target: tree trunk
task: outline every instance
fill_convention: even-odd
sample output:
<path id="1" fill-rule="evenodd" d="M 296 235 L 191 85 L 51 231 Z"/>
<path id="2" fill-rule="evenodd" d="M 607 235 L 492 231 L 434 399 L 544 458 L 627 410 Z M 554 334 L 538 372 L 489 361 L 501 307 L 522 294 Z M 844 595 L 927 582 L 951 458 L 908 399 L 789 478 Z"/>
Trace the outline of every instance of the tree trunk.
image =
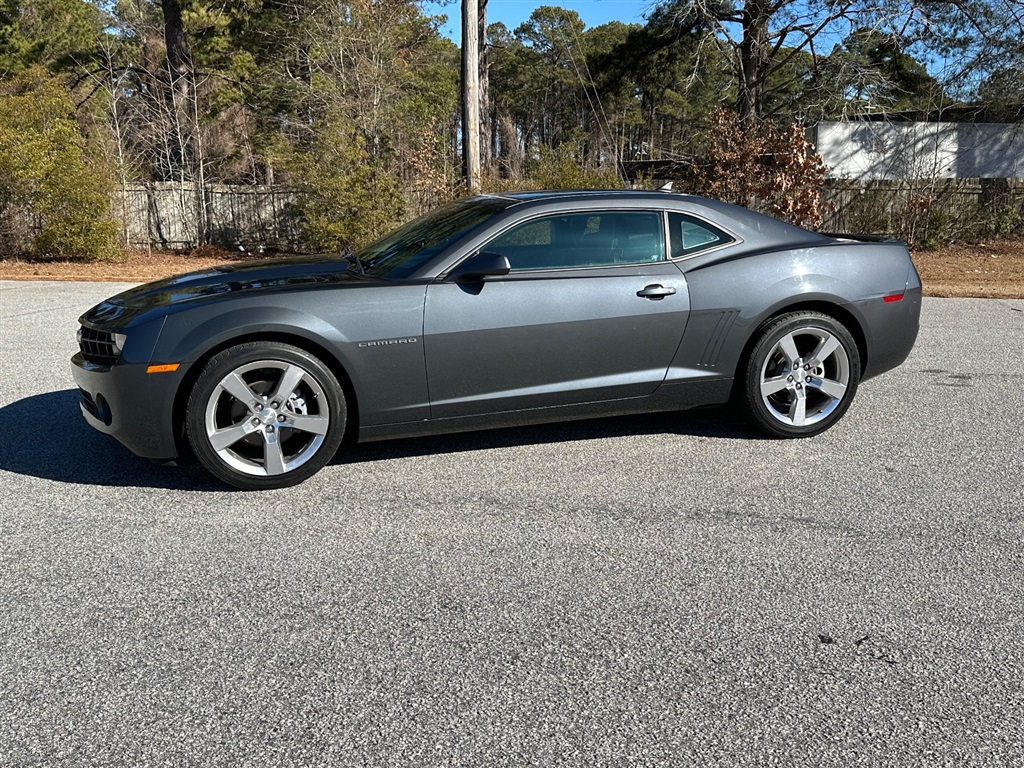
<path id="1" fill-rule="evenodd" d="M 187 102 L 190 92 L 190 81 L 191 61 L 182 16 L 182 8 L 180 0 L 163 0 L 162 5 L 164 24 L 164 34 L 168 67 L 172 84 L 176 97 L 181 97 L 183 103 Z"/>
<path id="2" fill-rule="evenodd" d="M 194 72 L 183 22 L 181 0 L 163 0 L 162 5 L 164 32 L 172 104 L 170 110 L 175 129 L 179 152 L 177 173 L 183 194 L 187 180 L 194 182 L 194 207 L 196 218 L 196 245 L 202 245 L 208 241 L 207 206 L 202 151 L 198 135 L 199 125 Z"/>
<path id="3" fill-rule="evenodd" d="M 765 0 L 747 0 L 744 7 L 742 25 L 743 35 L 739 50 L 740 67 L 736 108 L 741 122 L 745 127 L 753 127 L 761 118 L 764 108 L 765 83 L 770 65 L 770 55 L 768 33 L 769 11 Z"/>

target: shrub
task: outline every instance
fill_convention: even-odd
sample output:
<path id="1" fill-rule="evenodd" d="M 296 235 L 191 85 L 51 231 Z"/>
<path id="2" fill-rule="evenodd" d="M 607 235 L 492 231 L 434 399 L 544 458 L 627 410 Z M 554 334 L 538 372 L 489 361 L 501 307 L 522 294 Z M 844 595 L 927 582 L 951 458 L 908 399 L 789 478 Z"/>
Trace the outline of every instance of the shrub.
<path id="1" fill-rule="evenodd" d="M 365 140 L 358 132 L 342 121 L 326 124 L 307 151 L 293 153 L 287 160 L 301 192 L 295 211 L 301 227 L 304 246 L 317 251 L 336 251 L 346 248 L 356 249 L 384 235 L 402 215 L 404 206 L 396 178 L 386 172 L 381 162 L 367 151 Z"/>
<path id="2" fill-rule="evenodd" d="M 109 179 L 96 157 L 90 157 L 83 135 L 73 117 L 73 106 L 69 92 L 54 79 L 39 70 L 31 70 L 0 86 L 0 253 L 6 256 L 27 256 L 52 259 L 61 258 L 86 261 L 112 259 L 121 255 L 116 240 L 118 225 L 109 217 L 110 199 Z"/>
<path id="3" fill-rule="evenodd" d="M 752 126 L 743 126 L 735 115 L 722 108 L 712 113 L 710 126 L 704 137 L 702 153 L 694 160 L 691 183 L 696 193 L 761 211 L 799 225 L 813 228 L 820 226 L 825 214 L 824 193 L 825 165 L 806 140 L 802 128 L 795 124 L 784 128 L 765 122 Z"/>
<path id="4" fill-rule="evenodd" d="M 568 141 L 554 149 L 541 145 L 537 158 L 531 162 L 527 178 L 505 178 L 490 176 L 483 178 L 481 185 L 484 191 L 493 193 L 538 190 L 591 189 L 621 189 L 626 185 L 616 170 L 606 167 L 586 168 L 582 159 L 582 146 L 577 142 Z"/>
<path id="5" fill-rule="evenodd" d="M 541 148 L 539 159 L 530 175 L 530 180 L 540 189 L 623 189 L 624 183 L 615 169 L 603 168 L 585 168 L 582 162 L 582 148 L 574 142 L 567 142 L 560 145 L 557 149 Z"/>

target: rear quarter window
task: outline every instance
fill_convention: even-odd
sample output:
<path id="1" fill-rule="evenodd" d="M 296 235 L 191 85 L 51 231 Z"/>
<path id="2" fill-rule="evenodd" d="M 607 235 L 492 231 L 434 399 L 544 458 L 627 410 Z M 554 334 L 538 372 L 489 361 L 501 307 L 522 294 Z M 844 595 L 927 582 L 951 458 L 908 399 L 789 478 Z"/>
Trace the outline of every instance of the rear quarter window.
<path id="1" fill-rule="evenodd" d="M 733 242 L 735 238 L 705 221 L 683 214 L 671 212 L 667 215 L 669 219 L 671 258 L 678 258 L 698 253 L 705 250 Z"/>

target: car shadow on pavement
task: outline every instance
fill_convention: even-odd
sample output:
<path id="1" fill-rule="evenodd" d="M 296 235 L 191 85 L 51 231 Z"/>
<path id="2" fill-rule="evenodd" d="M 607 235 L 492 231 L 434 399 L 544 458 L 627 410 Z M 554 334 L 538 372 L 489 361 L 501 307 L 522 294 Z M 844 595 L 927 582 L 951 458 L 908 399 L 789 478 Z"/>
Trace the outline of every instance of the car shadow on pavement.
<path id="1" fill-rule="evenodd" d="M 72 389 L 35 395 L 0 407 L 0 428 L 7 437 L 0 442 L 0 470 L 65 483 L 125 487 L 144 487 L 177 490 L 234 490 L 210 477 L 192 462 L 186 461 L 183 466 L 161 466 L 134 455 L 114 439 L 95 430 L 79 415 L 79 391 Z M 445 454 L 538 444 L 565 443 L 637 435 L 673 434 L 715 438 L 756 439 L 762 437 L 726 408 L 718 408 L 673 413 L 627 416 L 404 439 L 356 445 L 340 451 L 333 464 L 360 463 L 437 454 Z"/>
<path id="2" fill-rule="evenodd" d="M 640 435 L 672 434 L 706 438 L 756 440 L 767 438 L 752 428 L 736 414 L 724 407 L 716 407 L 677 412 L 612 417 L 422 437 L 358 444 L 340 451 L 333 464 L 359 463 L 410 457 L 542 444 L 563 443 Z"/>
<path id="3" fill-rule="evenodd" d="M 111 437 L 97 431 L 87 424 L 79 412 L 79 390 L 70 389 L 31 396 L 0 407 L 0 427 L 6 436 L 0 443 L 0 470 L 61 482 L 104 486 L 143 487 L 177 490 L 227 490 L 226 486 L 220 484 L 197 469 L 158 465 L 134 455 Z"/>

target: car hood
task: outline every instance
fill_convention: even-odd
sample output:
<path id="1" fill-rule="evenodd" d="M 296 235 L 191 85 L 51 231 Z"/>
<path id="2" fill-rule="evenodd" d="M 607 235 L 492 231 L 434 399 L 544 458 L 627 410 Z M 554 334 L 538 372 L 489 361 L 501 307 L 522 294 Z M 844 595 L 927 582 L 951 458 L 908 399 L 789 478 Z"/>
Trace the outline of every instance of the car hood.
<path id="1" fill-rule="evenodd" d="M 172 309 L 186 303 L 202 301 L 230 295 L 293 290 L 312 285 L 365 285 L 379 281 L 348 270 L 349 262 L 338 255 L 319 255 L 229 264 L 183 274 L 137 286 L 105 300 L 83 316 L 82 321 L 92 325 L 124 324 L 138 316 L 160 308 Z"/>

